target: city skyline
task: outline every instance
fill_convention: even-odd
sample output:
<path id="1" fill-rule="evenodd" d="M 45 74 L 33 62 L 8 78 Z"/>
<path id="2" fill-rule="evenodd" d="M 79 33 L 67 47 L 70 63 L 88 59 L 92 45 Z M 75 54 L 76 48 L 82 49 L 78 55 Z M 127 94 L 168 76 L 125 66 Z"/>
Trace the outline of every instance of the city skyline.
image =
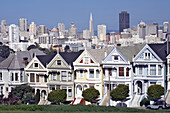
<path id="1" fill-rule="evenodd" d="M 109 0 L 105 1 L 99 0 L 98 1 L 94 0 L 78 1 L 79 0 L 69 1 L 70 0 L 56 1 L 52 0 L 44 1 L 43 2 L 39 0 L 33 1 L 34 0 L 26 1 L 16 0 L 18 1 L 1 0 L 1 4 L 3 4 L 0 8 L 2 11 L 0 20 L 4 20 L 3 19 L 7 20 L 7 24 L 17 24 L 18 26 L 18 22 L 19 18 L 27 18 L 29 24 L 33 21 L 38 25 L 44 25 L 51 29 L 56 26 L 56 28 L 58 23 L 63 23 L 66 25 L 66 29 L 69 29 L 70 23 L 74 22 L 76 27 L 78 28 L 78 32 L 82 32 L 84 29 L 88 29 L 89 28 L 89 24 L 90 12 L 92 12 L 93 16 L 93 20 L 94 28 L 95 32 L 97 29 L 97 25 L 104 24 L 106 25 L 108 29 L 106 30 L 118 30 L 119 28 L 119 13 L 122 11 L 127 11 L 130 15 L 130 27 L 134 27 L 133 26 L 138 24 L 142 20 L 147 24 L 152 24 L 150 23 L 156 22 L 162 25 L 164 21 L 168 21 L 170 20 L 170 16 L 168 14 L 168 3 L 170 3 L 168 0 L 160 1 L 161 0 L 155 1 L 152 0 L 148 1 L 144 0 L 140 2 L 141 1 L 134 1 L 136 0 L 128 1 L 128 2 L 124 0 L 117 1 Z"/>

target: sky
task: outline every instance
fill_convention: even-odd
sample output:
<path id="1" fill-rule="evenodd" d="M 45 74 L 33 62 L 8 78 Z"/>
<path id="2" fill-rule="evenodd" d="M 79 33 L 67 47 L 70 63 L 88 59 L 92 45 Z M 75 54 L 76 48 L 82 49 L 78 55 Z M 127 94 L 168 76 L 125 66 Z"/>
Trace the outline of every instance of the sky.
<path id="1" fill-rule="evenodd" d="M 66 29 L 69 29 L 71 23 L 74 22 L 76 27 L 77 27 L 79 32 L 83 32 L 81 31 L 89 28 L 89 24 L 90 12 L 92 12 L 93 16 L 93 23 L 95 31 L 97 29 L 97 25 L 101 24 L 105 24 L 107 26 L 107 30 L 118 30 L 119 28 L 119 13 L 122 11 L 127 11 L 130 15 L 130 27 L 132 27 L 138 24 L 141 20 L 145 22 L 146 24 L 150 24 L 154 22 L 161 24 L 165 21 L 170 21 L 170 0 L 0 0 L 0 21 L 4 19 L 6 20 L 8 25 L 11 24 L 18 24 L 19 17 L 20 18 L 27 18 L 29 24 L 33 21 L 38 25 L 45 25 L 50 29 L 58 26 L 57 23 L 64 23 L 66 27 Z"/>

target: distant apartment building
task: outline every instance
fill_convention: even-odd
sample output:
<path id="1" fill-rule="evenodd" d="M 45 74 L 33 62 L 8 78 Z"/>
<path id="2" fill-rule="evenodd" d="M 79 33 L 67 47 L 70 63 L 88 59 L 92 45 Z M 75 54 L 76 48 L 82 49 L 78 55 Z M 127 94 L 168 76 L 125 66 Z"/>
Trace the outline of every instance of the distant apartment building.
<path id="1" fill-rule="evenodd" d="M 32 33 L 34 34 L 32 35 L 36 35 L 36 24 L 33 22 L 32 22 L 29 27 L 29 32 Z"/>
<path id="2" fill-rule="evenodd" d="M 69 36 L 71 36 L 75 37 L 77 34 L 77 28 L 76 28 L 74 23 L 71 23 L 70 26 L 69 32 Z"/>
<path id="3" fill-rule="evenodd" d="M 9 27 L 9 43 L 18 43 L 20 41 L 19 34 L 19 27 L 17 25 L 13 24 L 12 23 Z"/>
<path id="4" fill-rule="evenodd" d="M 88 39 L 90 39 L 90 31 L 88 30 L 83 30 L 83 38 Z"/>
<path id="5" fill-rule="evenodd" d="M 129 13 L 126 12 L 128 11 L 121 11 L 123 12 L 119 13 L 119 32 L 122 32 L 124 28 L 125 29 L 126 29 L 130 27 L 129 23 L 130 25 L 130 20 Z"/>
<path id="6" fill-rule="evenodd" d="M 145 39 L 146 33 L 146 24 L 142 21 L 141 21 L 138 26 L 139 38 Z"/>
<path id="7" fill-rule="evenodd" d="M 157 37 L 158 33 L 158 26 L 153 24 L 149 24 L 151 25 L 147 25 L 146 28 L 146 35 L 150 36 L 151 35 L 156 35 Z"/>
<path id="8" fill-rule="evenodd" d="M 106 41 L 106 25 L 98 25 L 97 28 L 98 37 L 100 41 Z"/>
<path id="9" fill-rule="evenodd" d="M 22 33 L 22 31 L 27 31 L 28 28 L 27 23 L 27 19 L 25 18 L 20 18 L 19 21 L 19 29 Z"/>
<path id="10" fill-rule="evenodd" d="M 40 25 L 38 26 L 37 27 L 37 35 L 41 35 L 46 34 L 48 33 L 48 29 L 44 26 L 46 25 Z"/>
<path id="11" fill-rule="evenodd" d="M 65 24 L 63 23 L 58 23 L 58 26 L 59 32 L 63 32 L 65 29 Z"/>

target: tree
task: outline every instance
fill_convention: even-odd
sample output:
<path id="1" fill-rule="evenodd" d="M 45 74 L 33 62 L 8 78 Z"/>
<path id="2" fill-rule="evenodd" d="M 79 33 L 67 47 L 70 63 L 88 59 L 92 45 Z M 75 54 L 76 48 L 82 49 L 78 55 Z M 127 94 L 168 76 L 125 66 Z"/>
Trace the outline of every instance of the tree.
<path id="1" fill-rule="evenodd" d="M 89 88 L 85 90 L 82 92 L 83 99 L 89 102 L 94 103 L 95 103 L 97 98 L 98 98 L 100 94 L 99 91 L 94 88 Z"/>
<path id="2" fill-rule="evenodd" d="M 40 90 L 38 89 L 35 96 L 35 104 L 38 104 L 40 100 Z"/>
<path id="3" fill-rule="evenodd" d="M 27 49 L 28 51 L 32 49 L 36 49 L 38 47 L 35 45 L 30 45 Z"/>
<path id="4" fill-rule="evenodd" d="M 12 90 L 13 97 L 14 96 L 18 97 L 21 101 L 22 104 L 27 104 L 29 102 L 32 97 L 32 88 L 30 86 L 26 85 L 20 85 L 16 87 Z"/>
<path id="5" fill-rule="evenodd" d="M 65 90 L 63 89 L 59 89 L 61 90 L 54 90 L 49 93 L 48 96 L 47 100 L 51 101 L 52 102 L 57 103 L 59 106 L 61 102 L 62 103 L 66 101 L 67 95 Z"/>
<path id="6" fill-rule="evenodd" d="M 112 100 L 115 101 L 121 101 L 121 102 L 125 101 L 125 100 L 129 95 L 129 87 L 128 86 L 123 84 L 119 84 L 116 88 L 111 91 L 110 95 Z"/>
<path id="7" fill-rule="evenodd" d="M 165 91 L 164 87 L 163 87 L 160 85 L 152 85 L 148 88 L 147 93 L 148 97 L 152 100 L 156 100 L 160 99 L 163 94 L 164 96 L 164 91 Z"/>

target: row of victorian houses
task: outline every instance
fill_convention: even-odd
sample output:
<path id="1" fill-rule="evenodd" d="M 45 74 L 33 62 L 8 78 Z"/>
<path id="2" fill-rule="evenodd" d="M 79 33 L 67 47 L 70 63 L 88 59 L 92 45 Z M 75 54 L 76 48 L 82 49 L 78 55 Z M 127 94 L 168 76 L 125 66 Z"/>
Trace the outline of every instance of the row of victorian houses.
<path id="1" fill-rule="evenodd" d="M 77 104 L 81 103 L 82 99 L 82 91 L 88 88 L 93 87 L 100 92 L 99 101 L 99 105 L 108 105 L 108 104 L 116 106 L 117 102 L 110 100 L 109 95 L 110 91 L 115 88 L 119 84 L 124 84 L 129 86 L 129 99 L 125 102 L 128 107 L 138 107 L 140 102 L 143 98 L 147 97 L 147 90 L 150 85 L 157 84 L 162 85 L 165 89 L 165 93 L 164 98 L 168 102 L 170 101 L 168 97 L 170 94 L 170 56 L 168 53 L 168 47 L 166 42 L 162 44 L 143 44 L 134 46 L 122 47 L 112 47 L 101 49 L 85 49 L 84 51 L 74 52 L 58 52 L 54 54 L 50 55 L 46 55 L 42 52 L 38 50 L 34 49 L 27 51 L 21 51 L 11 55 L 6 59 L 0 63 L 0 93 L 4 95 L 4 96 L 8 96 L 8 94 L 15 86 L 23 84 L 29 84 L 34 90 L 34 94 L 39 89 L 41 95 L 40 104 L 49 104 L 47 100 L 48 93 L 53 90 L 60 89 L 65 89 L 67 93 L 67 102 L 72 102 L 72 104 Z"/>

